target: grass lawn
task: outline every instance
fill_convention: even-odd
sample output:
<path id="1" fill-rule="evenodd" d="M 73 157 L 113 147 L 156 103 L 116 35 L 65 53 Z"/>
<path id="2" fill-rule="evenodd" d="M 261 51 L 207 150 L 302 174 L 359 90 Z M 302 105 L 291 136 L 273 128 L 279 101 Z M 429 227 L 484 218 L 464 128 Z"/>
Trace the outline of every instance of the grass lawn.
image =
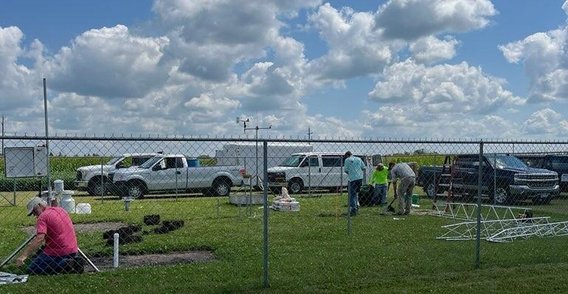
<path id="1" fill-rule="evenodd" d="M 377 208 L 362 208 L 359 215 L 353 218 L 349 236 L 347 219 L 340 214 L 345 211 L 346 195 L 337 196 L 330 194 L 322 197 L 300 197 L 301 212 L 270 212 L 269 227 L 269 289 L 263 289 L 263 259 L 262 210 L 255 206 L 251 211 L 228 204 L 226 198 L 151 198 L 133 201 L 130 211 L 125 211 L 122 201 L 75 196 L 76 202 L 89 202 L 92 207 L 92 215 L 71 215 L 75 223 L 114 221 L 142 224 L 143 215 L 160 214 L 162 219 L 181 219 L 185 221 L 185 227 L 168 234 L 147 234 L 142 243 L 121 245 L 121 253 L 134 254 L 205 249 L 212 250 L 217 257 L 213 262 L 163 266 L 151 266 L 140 268 L 121 268 L 107 272 L 43 277 L 31 275 L 27 283 L 14 285 L 0 285 L 0 293 L 192 293 L 300 293 L 304 292 L 335 293 L 560 293 L 568 293 L 568 237 L 532 238 L 506 243 L 481 242 L 481 269 L 475 269 L 475 241 L 444 241 L 435 239 L 443 233 L 441 226 L 455 222 L 448 219 L 426 215 L 412 215 L 397 219 L 392 216 L 380 216 Z M 0 206 L 0 256 L 3 260 L 27 238 L 21 227 L 33 225 L 35 219 L 25 216 L 24 202 L 31 196 L 22 194 L 18 198 L 19 206 Z M 79 245 L 88 256 L 112 255 L 112 248 L 106 246 L 100 232 L 78 233 Z M 551 216 L 553 221 L 568 221 L 568 199 L 555 199 L 551 205 L 534 206 L 536 216 Z M 11 264 L 1 270 L 16 273 L 22 272 Z M 428 200 L 422 199 L 421 207 L 430 207 Z M 153 227 L 144 226 L 148 231 Z"/>

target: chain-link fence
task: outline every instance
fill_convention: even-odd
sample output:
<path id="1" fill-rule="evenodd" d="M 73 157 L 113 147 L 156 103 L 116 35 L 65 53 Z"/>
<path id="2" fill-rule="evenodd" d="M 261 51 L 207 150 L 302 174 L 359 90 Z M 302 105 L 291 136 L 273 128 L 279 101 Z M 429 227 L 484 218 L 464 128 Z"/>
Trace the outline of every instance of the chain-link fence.
<path id="1" fill-rule="evenodd" d="M 7 136 L 3 138 L 5 147 L 0 168 L 0 218 L 2 267 L 17 272 L 45 273 L 110 270 L 123 267 L 147 267 L 173 263 L 179 264 L 223 260 L 227 270 L 255 275 L 263 268 L 264 283 L 268 281 L 268 261 L 275 272 L 318 271 L 325 263 L 325 252 L 351 250 L 349 254 L 361 255 L 366 250 L 400 250 L 401 242 L 411 254 L 396 255 L 398 263 L 413 264 L 408 258 L 434 260 L 433 269 L 479 267 L 481 262 L 504 266 L 545 260 L 551 263 L 568 261 L 557 255 L 568 233 L 568 143 L 547 142 L 416 141 L 354 140 L 268 140 L 192 138 L 102 138 L 56 137 L 51 138 Z M 379 241 L 372 244 L 361 244 L 349 249 L 333 246 L 340 235 Z M 494 253 L 513 249 L 542 248 L 538 256 L 526 257 L 505 254 L 496 257 Z M 348 150 L 366 167 L 361 173 L 352 172 L 344 156 Z M 336 258 L 332 265 L 338 269 L 369 266 L 362 263 L 352 263 Z M 299 269 L 290 255 L 318 258 Z M 358 201 L 349 205 L 350 192 L 358 191 Z M 361 178 L 361 188 L 348 185 Z M 307 252 L 315 247 L 324 252 Z M 67 227 L 72 220 L 74 229 Z"/>

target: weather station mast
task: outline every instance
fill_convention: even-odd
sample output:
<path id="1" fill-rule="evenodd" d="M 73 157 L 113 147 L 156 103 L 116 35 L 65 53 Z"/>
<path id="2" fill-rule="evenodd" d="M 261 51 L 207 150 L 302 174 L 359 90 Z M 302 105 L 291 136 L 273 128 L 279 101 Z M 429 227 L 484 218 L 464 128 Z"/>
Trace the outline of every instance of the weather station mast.
<path id="1" fill-rule="evenodd" d="M 255 132 L 255 173 L 253 177 L 256 179 L 256 186 L 263 190 L 262 183 L 262 182 L 258 180 L 260 179 L 258 171 L 258 158 L 259 160 L 258 151 L 258 138 L 259 130 L 270 130 L 272 126 L 270 125 L 266 127 L 262 127 L 258 126 L 258 124 L 254 127 L 250 127 L 246 125 L 251 122 L 250 121 L 250 117 L 245 119 L 237 116 L 236 120 L 237 124 L 242 123 L 243 125 L 243 131 L 246 135 L 246 131 L 254 130 Z"/>

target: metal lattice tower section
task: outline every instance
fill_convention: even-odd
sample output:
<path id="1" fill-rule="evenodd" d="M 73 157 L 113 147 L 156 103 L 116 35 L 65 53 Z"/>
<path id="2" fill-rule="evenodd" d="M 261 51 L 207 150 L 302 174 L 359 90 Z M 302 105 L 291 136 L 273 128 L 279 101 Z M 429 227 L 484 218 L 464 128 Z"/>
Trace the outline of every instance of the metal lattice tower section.
<path id="1" fill-rule="evenodd" d="M 477 220 L 477 204 L 471 203 L 439 203 L 433 205 L 434 212 L 431 215 L 461 220 Z M 481 205 L 481 220 L 485 221 L 490 220 L 501 220 L 518 219 L 520 215 L 524 215 L 526 211 L 530 211 L 530 208 L 526 208 L 507 206 L 485 205 Z"/>
<path id="2" fill-rule="evenodd" d="M 488 241 L 497 242 L 509 242 L 515 239 L 520 238 L 526 239 L 532 236 L 544 237 L 549 236 L 563 236 L 568 235 L 568 220 L 563 222 L 559 222 L 539 224 L 522 225 L 505 229 L 487 238 Z"/>
<path id="3" fill-rule="evenodd" d="M 480 238 L 489 240 L 496 236 L 502 236 L 502 238 L 512 238 L 517 236 L 518 230 L 523 228 L 549 224 L 550 217 L 537 217 L 535 218 L 511 219 L 493 220 L 481 221 L 481 225 Z M 438 239 L 451 241 L 462 240 L 472 240 L 476 238 L 477 226 L 477 221 L 469 221 L 467 222 L 462 222 L 443 226 L 441 227 L 447 230 L 443 235 L 436 238 Z"/>

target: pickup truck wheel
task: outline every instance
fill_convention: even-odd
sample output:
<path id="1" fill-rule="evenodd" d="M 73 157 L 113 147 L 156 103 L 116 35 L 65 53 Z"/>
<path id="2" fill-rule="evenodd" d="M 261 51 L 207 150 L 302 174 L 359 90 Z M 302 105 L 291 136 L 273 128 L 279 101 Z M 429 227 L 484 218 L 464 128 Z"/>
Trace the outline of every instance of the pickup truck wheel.
<path id="1" fill-rule="evenodd" d="M 425 192 L 428 198 L 434 198 L 436 193 L 436 186 L 434 182 L 429 182 L 425 188 L 424 187 L 424 192 Z"/>
<path id="2" fill-rule="evenodd" d="M 229 196 L 231 187 L 231 185 L 228 179 L 222 178 L 220 179 L 216 179 L 213 184 L 212 188 L 215 194 L 219 196 Z"/>
<path id="3" fill-rule="evenodd" d="M 303 184 L 301 180 L 299 179 L 293 179 L 288 183 L 288 187 L 289 193 L 294 194 L 296 194 L 300 193 L 303 189 Z"/>
<path id="4" fill-rule="evenodd" d="M 500 187 L 502 188 L 497 188 L 495 192 L 494 199 L 493 199 L 495 204 L 500 205 L 505 205 L 510 203 L 512 199 L 511 198 L 506 188 L 504 188 Z"/>
<path id="5" fill-rule="evenodd" d="M 95 178 L 97 179 L 92 179 L 88 184 L 87 188 L 87 192 L 92 196 L 97 196 L 106 195 L 107 192 L 100 178 Z"/>
<path id="6" fill-rule="evenodd" d="M 134 182 L 135 183 L 129 183 L 129 185 L 127 189 L 128 193 L 128 196 L 131 198 L 143 198 L 144 194 L 145 188 L 143 184 Z"/>

